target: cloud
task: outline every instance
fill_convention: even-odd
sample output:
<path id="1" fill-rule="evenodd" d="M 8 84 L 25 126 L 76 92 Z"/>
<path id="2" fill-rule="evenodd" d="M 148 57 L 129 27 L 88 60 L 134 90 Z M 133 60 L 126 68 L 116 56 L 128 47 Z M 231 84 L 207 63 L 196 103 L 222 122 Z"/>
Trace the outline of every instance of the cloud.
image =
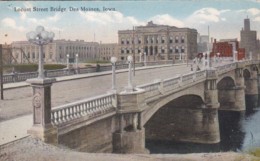
<path id="1" fill-rule="evenodd" d="M 252 16 L 259 15 L 260 14 L 260 10 L 256 8 L 251 8 L 246 11 L 246 12 L 252 15 Z"/>
<path id="2" fill-rule="evenodd" d="M 93 22 L 101 25 L 114 24 L 124 24 L 139 25 L 144 23 L 140 21 L 133 17 L 129 16 L 125 16 L 120 12 L 116 11 L 104 12 L 85 12 L 79 11 L 80 15 L 80 16 L 84 18 L 85 22 Z"/>
<path id="3" fill-rule="evenodd" d="M 22 26 L 17 26 L 16 21 L 14 19 L 10 18 L 5 18 L 1 21 L 3 26 L 12 28 L 13 29 L 20 31 L 25 31 L 25 28 Z"/>
<path id="4" fill-rule="evenodd" d="M 225 21 L 225 18 L 221 16 L 221 15 L 230 11 L 231 10 L 220 10 L 213 8 L 204 8 L 200 9 L 196 11 L 186 19 L 186 22 L 191 23 L 201 23 L 203 24 L 208 22 L 212 22 L 216 23 L 221 21 Z"/>
<path id="5" fill-rule="evenodd" d="M 183 22 L 173 17 L 168 14 L 165 14 L 161 15 L 157 15 L 149 19 L 152 20 L 155 24 L 168 25 L 179 27 L 183 27 L 185 26 Z"/>

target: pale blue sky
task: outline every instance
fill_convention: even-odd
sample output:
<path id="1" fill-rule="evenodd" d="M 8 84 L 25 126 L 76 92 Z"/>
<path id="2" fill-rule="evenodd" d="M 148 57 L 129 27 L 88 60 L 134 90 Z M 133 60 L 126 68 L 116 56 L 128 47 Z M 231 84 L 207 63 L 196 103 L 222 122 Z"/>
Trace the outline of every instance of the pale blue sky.
<path id="1" fill-rule="evenodd" d="M 35 29 L 36 25 L 41 25 L 45 26 L 47 30 L 55 32 L 56 38 L 71 39 L 71 40 L 80 39 L 88 41 L 93 41 L 95 36 L 95 41 L 110 42 L 117 42 L 117 30 L 132 29 L 133 26 L 144 25 L 151 20 L 158 24 L 162 24 L 180 27 L 188 27 L 197 29 L 200 34 L 207 34 L 207 27 L 209 24 L 211 36 L 218 39 L 223 38 L 239 38 L 239 32 L 243 26 L 243 19 L 248 15 L 251 20 L 251 28 L 255 30 L 260 30 L 260 0 L 217 0 L 213 1 L 207 0 L 189 0 L 183 1 L 179 0 L 169 1 L 160 1 L 155 1 L 55 1 L 57 2 L 49 1 L 16 1 L 12 2 L 8 1 L 0 1 L 0 26 L 1 30 L 0 37 L 1 43 L 19 40 L 25 40 L 25 34 L 30 31 Z M 40 7 L 44 8 L 57 7 L 60 6 L 68 10 L 65 12 L 15 12 L 13 7 L 25 8 Z M 78 11 L 74 12 L 68 11 L 69 7 L 84 7 L 82 6 L 100 8 L 107 7 L 115 8 L 117 11 L 109 12 L 84 12 Z M 3 36 L 8 33 L 7 37 Z"/>

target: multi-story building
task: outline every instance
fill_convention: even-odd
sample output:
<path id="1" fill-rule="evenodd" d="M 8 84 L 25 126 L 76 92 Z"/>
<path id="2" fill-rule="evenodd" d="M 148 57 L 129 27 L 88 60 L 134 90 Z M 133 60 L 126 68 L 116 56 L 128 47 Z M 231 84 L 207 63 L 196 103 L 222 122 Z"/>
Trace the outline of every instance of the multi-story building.
<path id="1" fill-rule="evenodd" d="M 43 57 L 45 62 L 48 63 L 62 63 L 66 62 L 67 58 L 67 54 L 70 58 L 75 58 L 77 53 L 79 62 L 83 62 L 87 60 L 96 60 L 98 59 L 99 43 L 95 42 L 86 42 L 82 40 L 71 41 L 69 40 L 54 40 L 53 42 L 48 44 L 43 47 Z M 17 41 L 12 43 L 13 53 L 12 53 L 14 58 L 19 62 L 33 62 L 37 63 L 39 55 L 39 46 L 32 44 L 27 41 Z M 21 50 L 16 50 L 19 49 Z"/>
<path id="2" fill-rule="evenodd" d="M 250 29 L 250 20 L 251 19 L 247 18 L 245 19 L 244 20 L 244 28 L 240 31 L 240 35 L 241 39 L 240 46 L 241 48 L 245 48 L 246 57 L 248 58 L 250 54 L 251 51 L 254 59 L 258 58 L 259 56 L 259 51 L 257 41 L 257 31 L 254 31 Z"/>
<path id="3" fill-rule="evenodd" d="M 140 55 L 145 53 L 147 56 L 147 60 L 167 60 L 172 59 L 176 60 L 182 59 L 186 60 L 195 57 L 197 53 L 197 30 L 188 28 L 178 28 L 174 26 L 163 25 L 159 25 L 155 24 L 151 21 L 145 26 L 138 26 L 133 30 L 122 30 L 118 31 L 118 43 L 119 57 L 122 61 L 126 60 L 128 55 L 133 55 L 138 58 Z"/>
<path id="4" fill-rule="evenodd" d="M 109 61 L 112 55 L 113 56 L 118 57 L 118 44 L 116 43 L 110 43 L 104 44 L 100 43 L 99 46 L 99 59 L 105 61 Z"/>
<path id="5" fill-rule="evenodd" d="M 211 56 L 217 55 L 217 53 L 221 54 L 218 56 L 223 57 L 228 57 L 232 58 L 235 53 L 236 52 L 237 52 L 237 56 L 238 60 L 244 59 L 245 57 L 245 49 L 243 48 L 239 48 L 239 43 L 237 39 L 222 39 L 217 42 L 215 38 L 213 45 L 213 47 L 212 51 Z"/>

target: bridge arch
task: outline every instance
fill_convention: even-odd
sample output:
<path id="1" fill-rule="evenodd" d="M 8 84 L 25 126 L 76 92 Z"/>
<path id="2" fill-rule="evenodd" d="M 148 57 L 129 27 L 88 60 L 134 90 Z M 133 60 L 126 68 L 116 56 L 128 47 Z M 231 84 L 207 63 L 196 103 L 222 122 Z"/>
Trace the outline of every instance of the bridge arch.
<path id="1" fill-rule="evenodd" d="M 204 102 L 204 83 L 201 83 L 186 90 L 180 91 L 176 93 L 171 94 L 165 97 L 158 99 L 158 101 L 154 102 L 148 104 L 148 107 L 143 114 L 143 125 L 161 108 L 167 104 L 178 98 L 180 98 L 184 96 L 189 96 L 200 97 L 203 102 Z"/>
<path id="2" fill-rule="evenodd" d="M 248 68 L 245 68 L 243 71 L 244 80 L 245 88 L 245 98 L 246 106 L 248 110 L 252 110 L 254 108 L 258 106 L 258 93 L 259 95 L 258 86 L 258 69 L 256 65 L 254 65 Z"/>
<path id="3" fill-rule="evenodd" d="M 227 76 L 223 78 L 217 83 L 218 95 L 218 101 L 220 104 L 220 110 L 237 110 L 236 101 L 237 103 L 236 96 L 236 83 L 234 79 L 231 77 Z"/>

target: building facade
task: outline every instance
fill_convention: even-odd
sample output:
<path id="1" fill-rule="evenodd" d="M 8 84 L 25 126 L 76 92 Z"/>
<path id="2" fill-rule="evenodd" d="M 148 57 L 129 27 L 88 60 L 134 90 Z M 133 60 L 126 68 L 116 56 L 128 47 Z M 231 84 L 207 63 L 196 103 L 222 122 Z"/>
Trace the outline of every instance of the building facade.
<path id="1" fill-rule="evenodd" d="M 66 63 L 67 59 L 67 55 L 71 58 L 75 60 L 76 56 L 77 54 L 79 62 L 83 62 L 89 60 L 98 60 L 99 58 L 99 43 L 95 42 L 86 42 L 82 40 L 70 41 L 72 40 L 54 40 L 53 42 L 48 44 L 43 47 L 43 58 L 45 63 Z M 20 63 L 26 63 L 30 62 L 32 63 L 36 63 L 38 62 L 39 54 L 39 46 L 32 44 L 27 41 L 17 41 L 12 43 L 13 57 Z"/>
<path id="2" fill-rule="evenodd" d="M 178 28 L 174 26 L 163 25 L 159 25 L 155 24 L 151 21 L 145 26 L 138 26 L 133 30 L 122 30 L 118 31 L 118 46 L 119 54 L 118 56 L 121 61 L 125 61 L 128 55 L 134 55 L 135 57 L 139 57 L 141 52 L 142 56 L 145 52 L 148 61 L 161 60 L 168 60 L 172 59 L 177 60 L 185 60 L 193 58 L 197 53 L 197 30 L 193 29 L 185 28 Z"/>
<path id="3" fill-rule="evenodd" d="M 116 43 L 110 43 L 104 44 L 100 43 L 99 46 L 99 60 L 106 61 L 110 61 L 111 56 L 119 57 L 118 56 L 118 44 Z"/>
<path id="4" fill-rule="evenodd" d="M 250 29 L 250 19 L 246 18 L 245 20 L 244 18 L 244 27 L 240 32 L 240 36 L 241 40 L 240 45 L 241 48 L 245 48 L 245 53 L 247 58 L 249 58 L 250 52 L 252 52 L 252 55 L 254 59 L 259 58 L 259 50 L 258 46 L 259 46 L 257 42 L 257 31 L 254 31 Z"/>
<path id="5" fill-rule="evenodd" d="M 237 59 L 240 60 L 244 59 L 245 57 L 245 49 L 243 48 L 239 48 L 239 43 L 237 39 L 223 39 L 218 42 L 217 42 L 215 38 L 213 45 L 213 50 L 212 48 L 211 56 L 217 56 L 217 53 L 219 53 L 219 56 L 222 57 L 228 57 L 232 58 L 235 52 L 237 52 Z"/>

